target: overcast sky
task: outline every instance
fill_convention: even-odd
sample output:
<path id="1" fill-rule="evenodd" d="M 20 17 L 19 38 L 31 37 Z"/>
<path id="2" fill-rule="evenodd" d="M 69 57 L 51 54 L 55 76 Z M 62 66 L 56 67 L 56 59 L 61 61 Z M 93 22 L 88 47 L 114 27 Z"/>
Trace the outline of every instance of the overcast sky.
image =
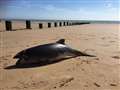
<path id="1" fill-rule="evenodd" d="M 120 0 L 0 0 L 0 18 L 25 19 L 68 19 L 91 20 L 119 20 L 120 22 L 120 10 L 119 3 L 120 5 Z"/>

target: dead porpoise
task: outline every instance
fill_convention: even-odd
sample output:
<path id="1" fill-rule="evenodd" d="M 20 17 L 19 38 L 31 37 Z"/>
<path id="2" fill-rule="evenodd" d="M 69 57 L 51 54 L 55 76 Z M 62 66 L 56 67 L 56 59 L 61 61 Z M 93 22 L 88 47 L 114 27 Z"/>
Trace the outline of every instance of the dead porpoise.
<path id="1" fill-rule="evenodd" d="M 57 61 L 62 59 L 70 57 L 85 56 L 94 57 L 94 55 L 89 55 L 85 53 L 79 51 L 71 48 L 65 44 L 65 39 L 61 39 L 57 41 L 58 42 L 46 44 L 37 46 L 23 50 L 16 54 L 13 58 L 17 59 L 16 58 L 19 60 L 16 62 L 16 65 L 27 64 L 31 64 L 40 63 L 47 62 L 45 63 Z"/>

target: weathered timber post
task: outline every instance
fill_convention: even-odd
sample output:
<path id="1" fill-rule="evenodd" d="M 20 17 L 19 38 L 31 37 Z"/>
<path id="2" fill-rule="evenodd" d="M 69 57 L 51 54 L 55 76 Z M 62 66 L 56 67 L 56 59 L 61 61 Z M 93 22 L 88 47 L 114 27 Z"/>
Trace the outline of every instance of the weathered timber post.
<path id="1" fill-rule="evenodd" d="M 48 28 L 52 27 L 51 26 L 51 23 L 48 23 Z"/>
<path id="2" fill-rule="evenodd" d="M 42 29 L 43 28 L 43 24 L 41 23 L 39 23 L 39 29 Z"/>
<path id="3" fill-rule="evenodd" d="M 54 25 L 54 27 L 57 27 L 57 22 L 55 22 Z"/>
<path id="4" fill-rule="evenodd" d="M 68 21 L 67 23 L 67 27 L 69 25 Z"/>
<path id="5" fill-rule="evenodd" d="M 59 24 L 60 28 L 62 25 L 62 23 L 60 21 Z"/>
<path id="6" fill-rule="evenodd" d="M 10 21 L 5 21 L 6 31 L 12 31 L 12 22 Z"/>
<path id="7" fill-rule="evenodd" d="M 26 20 L 26 29 L 31 29 L 31 24 L 30 20 Z"/>
<path id="8" fill-rule="evenodd" d="M 63 25 L 66 26 L 66 22 L 64 22 Z"/>

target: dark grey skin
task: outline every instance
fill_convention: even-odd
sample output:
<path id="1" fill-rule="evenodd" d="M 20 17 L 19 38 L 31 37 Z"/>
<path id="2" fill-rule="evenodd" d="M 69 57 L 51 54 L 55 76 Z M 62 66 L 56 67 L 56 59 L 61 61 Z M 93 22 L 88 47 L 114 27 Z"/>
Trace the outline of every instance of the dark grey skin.
<path id="1" fill-rule="evenodd" d="M 32 64 L 39 63 L 48 62 L 46 63 L 51 62 L 58 61 L 58 60 L 70 57 L 84 56 L 95 57 L 94 55 L 89 55 L 85 53 L 83 53 L 77 50 L 71 48 L 66 45 L 65 44 L 65 39 L 61 39 L 57 41 L 58 42 L 47 44 L 41 45 L 26 49 L 16 54 L 13 58 L 17 58 L 18 60 L 16 63 L 16 65 L 28 64 Z"/>

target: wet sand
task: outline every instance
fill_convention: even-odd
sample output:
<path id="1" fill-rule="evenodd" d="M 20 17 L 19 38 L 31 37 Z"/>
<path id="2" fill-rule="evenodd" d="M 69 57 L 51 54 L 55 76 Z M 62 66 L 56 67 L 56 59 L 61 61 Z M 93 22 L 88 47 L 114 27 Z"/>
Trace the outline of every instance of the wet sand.
<path id="1" fill-rule="evenodd" d="M 86 25 L 68 26 L 61 27 L 53 28 L 55 27 L 50 28 L 46 28 L 42 29 L 34 28 L 32 30 L 26 29 L 27 30 L 8 31 L 0 32 L 1 45 L 0 50 L 0 90 L 119 90 L 120 88 L 120 35 L 120 31 L 119 24 L 84 24 Z M 78 50 L 83 51 L 90 54 L 96 55 L 98 57 L 78 57 L 69 59 L 56 63 L 43 66 L 40 66 L 28 68 L 19 68 L 3 69 L 9 66 L 13 65 L 17 62 L 16 61 L 13 57 L 16 53 L 26 48 L 27 48 L 38 45 L 43 44 L 54 42 L 61 38 L 65 38 L 66 40 L 66 44 L 69 46 Z M 16 26 L 18 25 L 16 22 Z"/>

